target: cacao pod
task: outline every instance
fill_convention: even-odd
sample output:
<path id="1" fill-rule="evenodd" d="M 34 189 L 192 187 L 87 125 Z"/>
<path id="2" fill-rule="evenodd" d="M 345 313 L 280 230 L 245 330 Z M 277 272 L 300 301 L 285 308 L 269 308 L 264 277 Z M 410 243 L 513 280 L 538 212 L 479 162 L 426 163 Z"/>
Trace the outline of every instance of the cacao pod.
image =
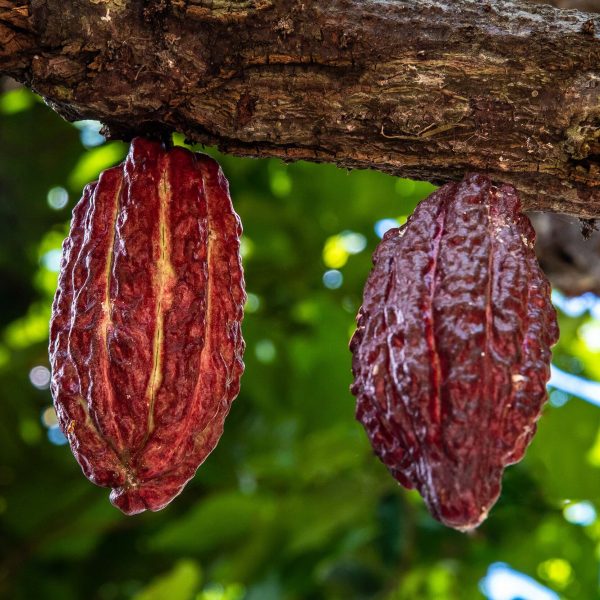
<path id="1" fill-rule="evenodd" d="M 51 389 L 59 422 L 85 475 L 95 484 L 111 488 L 110 501 L 127 514 L 160 509 L 170 502 L 182 489 L 219 440 L 232 401 L 239 391 L 244 343 L 240 332 L 245 294 L 239 251 L 241 224 L 232 207 L 227 181 L 217 163 L 210 157 L 181 148 L 165 149 L 160 143 L 136 137 L 123 164 L 102 172 L 97 183 L 88 184 L 74 211 L 69 237 L 64 242 L 61 268 L 50 327 Z"/>
<path id="2" fill-rule="evenodd" d="M 558 339 L 556 316 L 550 300 L 550 286 L 539 267 L 533 250 L 535 233 L 527 217 L 520 212 L 520 202 L 513 186 L 495 187 L 487 177 L 473 173 L 462 182 L 445 185 L 420 204 L 402 228 L 389 230 L 374 254 L 374 266 L 364 290 L 364 301 L 357 318 L 357 328 L 350 345 L 353 355 L 354 393 L 357 397 L 356 417 L 364 426 L 376 454 L 402 486 L 418 489 L 434 517 L 452 527 L 466 531 L 480 524 L 500 494 L 502 475 L 505 467 L 520 460 L 532 438 L 545 399 L 552 346 Z"/>

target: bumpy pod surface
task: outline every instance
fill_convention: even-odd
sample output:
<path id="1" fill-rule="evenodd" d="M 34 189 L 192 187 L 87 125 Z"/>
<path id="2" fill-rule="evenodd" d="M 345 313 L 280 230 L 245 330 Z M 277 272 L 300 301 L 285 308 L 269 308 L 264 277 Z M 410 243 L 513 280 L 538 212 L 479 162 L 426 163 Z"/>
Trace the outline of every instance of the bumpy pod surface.
<path id="1" fill-rule="evenodd" d="M 520 460 L 533 436 L 546 396 L 552 345 L 559 339 L 556 315 L 550 300 L 550 287 L 533 254 L 535 233 L 527 217 L 521 213 L 518 195 L 512 186 L 495 187 L 485 175 L 469 175 L 460 183 L 447 184 L 420 203 L 404 227 L 388 231 L 374 254 L 374 267 L 368 279 L 352 343 L 354 384 L 351 391 L 357 396 L 357 419 L 363 424 L 377 455 L 402 485 L 419 490 L 434 517 L 451 527 L 466 531 L 481 523 L 499 496 L 504 467 Z"/>
<path id="2" fill-rule="evenodd" d="M 160 509 L 172 501 L 219 441 L 231 402 L 239 392 L 244 344 L 241 331 L 245 293 L 239 250 L 241 224 L 232 207 L 226 179 L 214 159 L 178 147 L 167 151 L 160 143 L 136 137 L 124 163 L 101 173 L 98 182 L 88 185 L 74 210 L 69 237 L 64 242 L 60 276 L 53 307 L 50 332 L 51 389 L 59 422 L 85 475 L 95 484 L 111 488 L 110 501 L 127 514 Z"/>

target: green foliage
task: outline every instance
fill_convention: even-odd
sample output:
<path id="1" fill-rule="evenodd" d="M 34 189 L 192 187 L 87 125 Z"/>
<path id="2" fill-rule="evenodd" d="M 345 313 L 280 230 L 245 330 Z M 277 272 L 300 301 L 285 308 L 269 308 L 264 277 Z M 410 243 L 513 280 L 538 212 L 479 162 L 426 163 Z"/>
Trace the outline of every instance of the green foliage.
<path id="1" fill-rule="evenodd" d="M 116 142 L 85 150 L 75 127 L 63 122 L 26 92 L 18 89 L 0 98 L 0 266 L 3 288 L 0 315 L 0 594 L 12 599 L 173 600 L 443 600 L 483 598 L 478 584 L 491 563 L 503 561 L 531 576 L 568 599 L 598 597 L 599 521 L 583 527 L 566 521 L 562 510 L 572 502 L 587 501 L 600 508 L 600 410 L 574 397 L 560 407 L 549 406 L 525 461 L 506 472 L 503 495 L 487 522 L 471 536 L 448 530 L 430 518 L 417 494 L 401 489 L 374 457 L 360 425 L 355 422 L 348 345 L 372 253 L 379 240 L 374 228 L 382 218 L 403 222 L 432 186 L 369 172 L 347 172 L 328 165 L 238 159 L 209 151 L 219 159 L 230 181 L 234 203 L 244 222 L 243 254 L 249 297 L 244 325 L 246 373 L 220 443 L 182 495 L 163 511 L 126 518 L 108 503 L 108 493 L 86 481 L 66 445 L 60 446 L 43 369 L 34 377 L 33 367 L 47 367 L 47 327 L 62 240 L 68 228 L 69 214 L 84 185 L 124 156 L 125 146 Z M 562 336 L 554 356 L 561 369 L 599 379 L 598 321 L 587 315 L 574 319 L 561 315 Z"/>
<path id="2" fill-rule="evenodd" d="M 175 564 L 172 570 L 165 575 L 158 577 L 142 590 L 134 595 L 132 600 L 162 600 L 166 598 L 170 600 L 192 600 L 198 587 L 200 580 L 200 570 L 198 566 L 194 561 L 188 560 L 182 560 Z"/>

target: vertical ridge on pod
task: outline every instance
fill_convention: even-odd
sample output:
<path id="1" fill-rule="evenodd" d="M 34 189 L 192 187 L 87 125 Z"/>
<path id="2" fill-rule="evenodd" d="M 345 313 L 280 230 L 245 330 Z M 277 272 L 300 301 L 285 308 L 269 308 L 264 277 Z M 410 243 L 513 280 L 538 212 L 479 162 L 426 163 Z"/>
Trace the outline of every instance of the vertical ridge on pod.
<path id="1" fill-rule="evenodd" d="M 127 183 L 116 225 L 116 245 L 113 272 L 113 294 L 112 298 L 114 331 L 111 340 L 111 377 L 118 382 L 118 404 L 117 409 L 131 462 L 147 440 L 150 408 L 149 389 L 153 372 L 155 353 L 154 341 L 159 323 L 157 319 L 156 308 L 159 295 L 159 281 L 158 268 L 160 256 L 160 181 L 162 176 L 161 163 L 162 149 L 159 143 L 138 143 L 134 139 L 122 168 Z"/>
<path id="2" fill-rule="evenodd" d="M 135 138 L 124 164 L 104 172 L 95 185 L 88 186 L 75 210 L 70 233 L 64 245 L 63 259 L 51 324 L 50 347 L 53 396 L 60 423 L 86 476 L 97 484 L 112 488 L 110 501 L 127 514 L 160 509 L 169 503 L 182 489 L 219 440 L 229 407 L 239 390 L 244 345 L 241 333 L 244 297 L 244 284 L 239 252 L 240 222 L 231 205 L 227 184 L 215 160 L 178 148 L 167 150 L 157 142 Z M 210 230 L 217 241 L 217 253 L 213 256 L 208 247 Z M 207 348 L 211 358 L 201 359 Z M 209 281 L 211 271 L 218 275 Z"/>
<path id="3" fill-rule="evenodd" d="M 98 240 L 99 246 L 105 244 L 107 248 L 106 253 L 104 279 L 104 298 L 102 302 L 102 314 L 99 325 L 98 360 L 98 366 L 91 374 L 97 373 L 101 378 L 100 384 L 93 387 L 96 389 L 106 389 L 106 404 L 98 409 L 97 413 L 106 416 L 107 422 L 99 427 L 109 440 L 114 440 L 115 452 L 120 455 L 124 447 L 122 437 L 117 420 L 117 415 L 115 411 L 115 390 L 109 374 L 109 336 L 112 330 L 112 313 L 110 301 L 110 290 L 113 264 L 114 262 L 115 224 L 120 205 L 123 188 L 123 178 L 119 168 L 112 171 L 103 173 L 105 179 L 109 172 L 114 180 L 110 196 L 107 189 L 107 199 L 112 196 L 112 202 L 107 202 L 107 212 L 103 215 L 106 238 Z"/>
<path id="4" fill-rule="evenodd" d="M 77 445 L 79 437 L 84 436 L 87 440 L 86 452 L 81 455 L 80 464 L 86 476 L 99 485 L 109 481 L 123 482 L 125 478 L 124 470 L 114 449 L 103 437 L 90 415 L 88 405 L 81 393 L 81 382 L 71 349 L 70 338 L 72 323 L 73 283 L 73 273 L 85 236 L 88 205 L 92 198 L 98 184 L 89 184 L 84 190 L 82 199 L 73 210 L 73 232 L 63 243 L 63 253 L 57 290 L 52 307 L 52 318 L 50 326 L 50 358 L 54 375 L 51 380 L 51 392 L 54 399 L 59 424 L 72 445 Z M 92 465 L 93 457 L 98 457 L 98 465 Z"/>
<path id="5" fill-rule="evenodd" d="M 168 201 L 171 189 L 168 178 L 167 165 L 162 167 L 162 175 L 158 183 L 158 199 L 159 203 L 158 220 L 158 243 L 159 247 L 156 265 L 155 283 L 156 291 L 155 328 L 152 343 L 152 371 L 150 375 L 147 394 L 148 400 L 148 416 L 147 435 L 150 435 L 154 428 L 154 407 L 156 394 L 162 378 L 162 367 L 164 312 L 170 308 L 173 271 L 170 261 L 170 233 L 167 225 Z"/>
<path id="6" fill-rule="evenodd" d="M 78 376 L 81 395 L 90 417 L 99 433 L 118 455 L 124 446 L 114 413 L 115 396 L 111 380 L 107 375 L 108 352 L 106 340 L 108 333 L 107 313 L 111 311 L 106 304 L 109 282 L 106 276 L 107 266 L 111 261 L 113 239 L 113 227 L 119 200 L 122 178 L 119 170 L 112 169 L 104 172 L 87 204 L 85 223 L 85 234 L 72 272 L 73 300 L 71 304 L 71 320 L 69 330 L 69 347 Z M 102 197 L 99 193 L 99 185 L 104 191 Z M 90 293 L 91 288 L 95 290 L 94 294 Z"/>
<path id="7" fill-rule="evenodd" d="M 534 231 L 522 212 L 515 190 L 509 186 L 495 188 L 487 176 L 472 174 L 459 184 L 447 184 L 422 202 L 402 228 L 389 231 L 374 254 L 374 267 L 367 282 L 352 342 L 354 383 L 351 390 L 357 397 L 357 417 L 364 425 L 375 452 L 401 484 L 418 489 L 435 518 L 461 531 L 478 526 L 499 496 L 504 468 L 523 457 L 546 398 L 546 383 L 549 377 L 550 348 L 559 338 L 555 312 L 550 301 L 550 289 L 533 253 Z M 436 376 L 440 378 L 439 424 L 436 417 Z M 389 294 L 381 296 L 389 281 L 395 282 Z M 394 408 L 381 409 L 392 397 Z M 429 285 L 422 285 L 430 276 L 434 281 Z M 438 230 L 440 217 L 445 226 Z"/>

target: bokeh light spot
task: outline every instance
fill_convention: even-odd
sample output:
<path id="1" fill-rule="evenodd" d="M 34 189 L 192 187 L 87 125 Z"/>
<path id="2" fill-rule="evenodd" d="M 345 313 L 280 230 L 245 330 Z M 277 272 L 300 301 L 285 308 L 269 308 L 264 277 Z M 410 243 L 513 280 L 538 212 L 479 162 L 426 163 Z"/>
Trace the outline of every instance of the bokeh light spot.
<path id="1" fill-rule="evenodd" d="M 326 241 L 323 251 L 323 260 L 326 265 L 334 270 L 343 267 L 346 263 L 350 255 L 358 254 L 365 249 L 367 242 L 366 238 L 361 234 L 351 231 L 344 231 L 339 234 L 329 237 Z"/>
<path id="2" fill-rule="evenodd" d="M 351 231 L 345 231 L 340 234 L 342 241 L 344 247 L 348 253 L 353 255 L 362 252 L 366 247 L 367 241 L 364 235 Z"/>
<path id="3" fill-rule="evenodd" d="M 63 208 L 67 205 L 69 198 L 68 192 L 65 188 L 61 187 L 53 187 L 48 191 L 47 198 L 47 202 L 50 207 L 55 210 L 59 210 Z"/>
<path id="4" fill-rule="evenodd" d="M 576 503 L 570 504 L 563 509 L 563 517 L 569 522 L 576 525 L 585 526 L 593 524 L 598 516 L 592 503 L 588 501 L 582 501 Z"/>
<path id="5" fill-rule="evenodd" d="M 559 408 L 563 406 L 568 402 L 570 398 L 568 394 L 561 390 L 555 389 L 549 394 L 549 401 L 552 406 Z"/>
<path id="6" fill-rule="evenodd" d="M 349 296 L 345 296 L 342 300 L 342 306 L 345 311 L 351 314 L 355 314 L 357 311 L 357 303 L 353 298 Z"/>
<path id="7" fill-rule="evenodd" d="M 273 194 L 278 197 L 284 197 L 290 194 L 292 189 L 292 181 L 289 175 L 286 171 L 282 170 L 277 170 L 271 174 L 270 183 L 271 189 Z"/>
<path id="8" fill-rule="evenodd" d="M 238 475 L 239 489 L 244 494 L 254 494 L 258 486 L 257 487 L 257 482 L 255 477 L 251 473 L 247 472 L 243 472 Z"/>
<path id="9" fill-rule="evenodd" d="M 62 251 L 59 249 L 52 249 L 45 253 L 42 258 L 42 263 L 44 267 L 50 271 L 55 272 L 59 272 L 62 255 Z"/>
<path id="10" fill-rule="evenodd" d="M 253 241 L 249 238 L 247 236 L 243 235 L 240 240 L 240 254 L 243 259 L 248 260 L 252 255 L 254 251 L 254 245 Z"/>
<path id="11" fill-rule="evenodd" d="M 340 271 L 332 269 L 325 272 L 322 277 L 323 283 L 327 288 L 332 289 L 337 289 L 341 287 L 343 283 L 343 275 Z"/>
<path id="12" fill-rule="evenodd" d="M 26 444 L 32 445 L 38 443 L 41 437 L 42 432 L 40 427 L 37 422 L 31 419 L 23 419 L 20 423 L 19 428 L 19 432 L 21 437 Z"/>
<path id="13" fill-rule="evenodd" d="M 86 148 L 92 148 L 100 145 L 105 142 L 105 138 L 100 134 L 101 124 L 99 121 L 91 120 L 83 120 L 73 123 L 80 131 L 80 138 L 82 145 Z"/>
<path id="14" fill-rule="evenodd" d="M 538 574 L 544 579 L 552 583 L 556 587 L 563 590 L 570 582 L 572 575 L 572 568 L 569 562 L 560 558 L 552 558 L 541 563 L 538 568 Z"/>
<path id="15" fill-rule="evenodd" d="M 58 425 L 57 415 L 53 406 L 50 406 L 42 411 L 41 421 L 47 428 L 54 427 Z"/>
<path id="16" fill-rule="evenodd" d="M 29 373 L 29 379 L 32 385 L 38 389 L 48 389 L 50 381 L 50 373 L 49 369 L 41 365 L 39 365 L 32 368 Z"/>
<path id="17" fill-rule="evenodd" d="M 600 321 L 594 320 L 582 325 L 578 330 L 578 336 L 585 344 L 590 351 L 595 352 L 600 351 Z"/>
<path id="18" fill-rule="evenodd" d="M 323 249 L 323 261 L 327 267 L 335 269 L 343 267 L 347 262 L 349 255 L 345 248 L 344 248 L 338 235 L 328 238 Z"/>
<path id="19" fill-rule="evenodd" d="M 388 230 L 399 227 L 400 225 L 399 221 L 395 219 L 390 218 L 386 218 L 380 220 L 375 223 L 374 228 L 375 232 L 379 238 L 383 238 L 383 237 Z"/>
<path id="20" fill-rule="evenodd" d="M 255 313 L 259 309 L 260 305 L 260 297 L 255 294 L 251 293 L 247 293 L 247 297 L 244 308 L 244 313 Z"/>
<path id="21" fill-rule="evenodd" d="M 596 318 L 600 318 L 600 298 L 592 293 L 586 293 L 580 296 L 572 297 L 567 297 L 558 290 L 553 289 L 551 295 L 552 303 L 568 316 L 576 318 L 581 316 L 588 311 Z"/>
<path id="22" fill-rule="evenodd" d="M 539 583 L 534 579 L 513 569 L 508 565 L 504 563 L 494 563 L 488 568 L 488 572 L 480 584 L 480 588 L 483 594 L 490 600 L 559 600 L 559 596 L 554 592 Z"/>
<path id="23" fill-rule="evenodd" d="M 258 360 L 264 364 L 268 364 L 273 362 L 276 356 L 276 350 L 275 346 L 271 340 L 267 339 L 263 339 L 258 341 L 255 347 L 255 354 Z"/>
<path id="24" fill-rule="evenodd" d="M 10 115 L 15 114 L 28 109 L 35 103 L 35 97 L 27 88 L 23 86 L 0 95 L 0 114 Z"/>
<path id="25" fill-rule="evenodd" d="M 68 443 L 68 441 L 58 426 L 53 426 L 48 429 L 47 434 L 48 439 L 52 444 L 57 445 L 64 445 Z"/>
<path id="26" fill-rule="evenodd" d="M 220 584 L 210 583 L 205 588 L 197 597 L 197 600 L 241 600 L 245 595 L 245 588 L 238 583 L 228 584 L 226 587 Z"/>

